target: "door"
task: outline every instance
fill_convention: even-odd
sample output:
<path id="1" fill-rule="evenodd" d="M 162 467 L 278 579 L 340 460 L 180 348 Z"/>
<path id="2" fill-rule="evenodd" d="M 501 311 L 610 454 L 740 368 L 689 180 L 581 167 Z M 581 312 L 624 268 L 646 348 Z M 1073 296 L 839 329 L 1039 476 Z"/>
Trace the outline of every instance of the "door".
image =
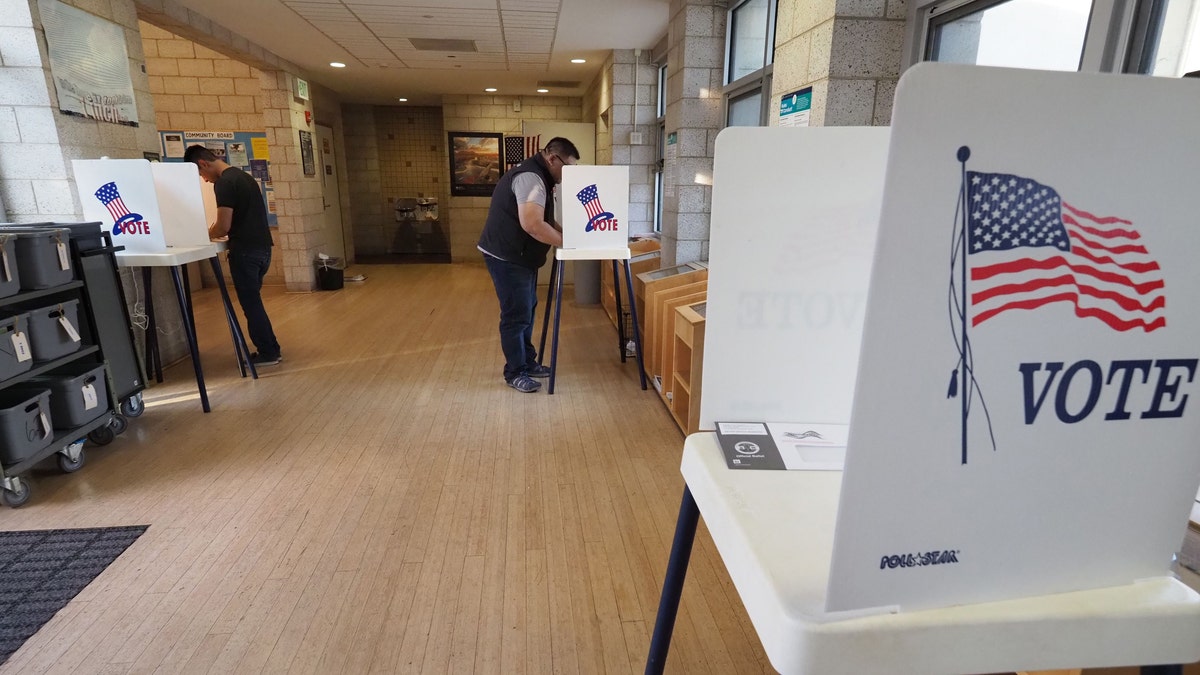
<path id="1" fill-rule="evenodd" d="M 334 146 L 334 134 L 331 127 L 317 124 L 316 131 L 320 163 L 319 175 L 322 181 L 324 205 L 324 221 L 322 229 L 322 245 L 319 252 L 345 259 L 344 233 L 338 174 Z"/>

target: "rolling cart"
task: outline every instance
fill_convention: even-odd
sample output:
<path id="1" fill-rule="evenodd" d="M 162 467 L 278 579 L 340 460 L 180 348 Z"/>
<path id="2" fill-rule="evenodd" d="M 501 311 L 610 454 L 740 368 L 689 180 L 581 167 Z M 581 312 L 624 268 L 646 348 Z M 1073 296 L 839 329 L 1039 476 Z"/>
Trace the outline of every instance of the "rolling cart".
<path id="1" fill-rule="evenodd" d="M 96 222 L 86 224 L 0 225 L 0 247 L 5 263 L 0 276 L 0 326 L 0 501 L 13 508 L 25 504 L 31 496 L 30 482 L 22 475 L 54 454 L 60 470 L 69 473 L 79 470 L 85 463 L 84 440 L 105 446 L 129 426 L 124 413 L 137 417 L 143 410 L 141 395 L 145 380 L 135 351 L 128 316 L 113 254 L 118 250 Z"/>

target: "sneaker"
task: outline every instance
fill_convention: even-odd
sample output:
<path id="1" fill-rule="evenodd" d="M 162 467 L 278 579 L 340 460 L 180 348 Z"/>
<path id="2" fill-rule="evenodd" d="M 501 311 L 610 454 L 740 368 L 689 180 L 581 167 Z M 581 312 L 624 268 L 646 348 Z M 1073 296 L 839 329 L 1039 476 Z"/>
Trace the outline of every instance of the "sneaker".
<path id="1" fill-rule="evenodd" d="M 539 364 L 534 364 L 526 368 L 526 375 L 533 378 L 548 378 L 551 373 L 551 367 Z"/>
<path id="2" fill-rule="evenodd" d="M 526 375 L 522 374 L 510 380 L 506 381 L 509 386 L 523 393 L 532 393 L 537 391 L 542 387 L 540 383 Z"/>
<path id="3" fill-rule="evenodd" d="M 267 366 L 278 365 L 282 360 L 282 355 L 277 355 L 273 357 L 268 357 L 255 352 L 250 355 L 250 360 L 253 365 L 258 366 Z"/>

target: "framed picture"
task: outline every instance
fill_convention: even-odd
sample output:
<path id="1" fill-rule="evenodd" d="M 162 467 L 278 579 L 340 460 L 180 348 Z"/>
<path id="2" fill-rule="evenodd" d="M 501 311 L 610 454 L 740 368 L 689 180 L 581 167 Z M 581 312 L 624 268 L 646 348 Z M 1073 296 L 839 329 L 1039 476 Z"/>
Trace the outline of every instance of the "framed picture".
<path id="1" fill-rule="evenodd" d="M 451 196 L 491 196 L 495 186 L 504 170 L 501 154 L 502 142 L 502 134 L 496 133 L 466 132 L 448 132 Z"/>
<path id="2" fill-rule="evenodd" d="M 311 176 L 316 174 L 313 143 L 313 137 L 311 132 L 300 130 L 299 133 L 301 157 L 304 176 Z"/>

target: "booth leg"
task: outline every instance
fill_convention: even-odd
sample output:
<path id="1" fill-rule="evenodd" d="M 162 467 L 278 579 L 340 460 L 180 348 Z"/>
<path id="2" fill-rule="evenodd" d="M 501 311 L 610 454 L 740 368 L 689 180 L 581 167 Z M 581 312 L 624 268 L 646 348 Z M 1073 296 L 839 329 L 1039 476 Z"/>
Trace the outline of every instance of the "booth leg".
<path id="1" fill-rule="evenodd" d="M 544 310 L 544 315 L 537 360 L 539 365 L 543 364 L 546 340 L 549 324 L 551 305 L 557 306 L 553 301 L 553 294 L 558 274 L 557 272 L 559 265 L 557 260 L 551 267 L 550 279 L 547 291 L 547 298 Z"/>
<path id="2" fill-rule="evenodd" d="M 253 379 L 258 379 L 256 367 L 249 358 L 250 352 L 238 319 L 232 305 L 218 257 L 214 256 L 210 260 L 211 266 L 216 278 L 218 286 L 222 299 L 235 348 L 239 361 L 239 369 L 241 376 L 245 378 L 247 367 Z"/>
<path id="3" fill-rule="evenodd" d="M 624 326 L 619 276 L 617 259 L 613 259 L 612 264 L 615 306 L 615 311 L 617 318 L 618 344 L 621 363 L 627 362 L 626 351 L 625 347 L 627 339 L 624 330 Z"/>
<path id="4" fill-rule="evenodd" d="M 556 378 L 556 371 L 561 312 L 562 278 L 563 276 L 562 271 L 563 261 L 559 260 L 554 264 L 558 269 L 555 287 L 554 318 L 550 372 L 548 387 L 548 394 L 553 395 Z"/>
<path id="5" fill-rule="evenodd" d="M 630 264 L 628 259 L 623 261 L 625 281 L 630 300 L 630 309 L 633 334 L 633 338 L 635 342 L 637 359 L 642 390 L 647 390 L 647 381 L 643 355 L 644 351 L 640 336 L 638 315 L 633 290 Z"/>
<path id="6" fill-rule="evenodd" d="M 191 299 L 185 288 L 189 286 L 185 275 L 180 266 L 171 266 L 171 272 L 179 303 L 186 336 L 194 368 L 203 411 L 207 413 L 211 411 L 204 380 L 194 323 L 192 319 Z"/>
<path id="7" fill-rule="evenodd" d="M 157 331 L 157 326 L 152 293 L 152 277 L 153 267 L 142 267 L 142 274 L 144 293 L 144 303 L 147 319 L 145 359 L 146 370 L 147 374 L 153 374 L 157 383 L 163 383 L 163 375 L 161 357 L 159 350 Z"/>
<path id="8" fill-rule="evenodd" d="M 1184 669 L 1182 665 L 1158 665 L 1156 666 L 1143 666 L 1140 670 L 1141 675 L 1183 675 Z"/>
<path id="9" fill-rule="evenodd" d="M 665 666 L 689 562 L 700 513 L 689 488 L 685 487 L 681 503 L 673 542 L 645 670 L 646 675 L 662 675 Z"/>

